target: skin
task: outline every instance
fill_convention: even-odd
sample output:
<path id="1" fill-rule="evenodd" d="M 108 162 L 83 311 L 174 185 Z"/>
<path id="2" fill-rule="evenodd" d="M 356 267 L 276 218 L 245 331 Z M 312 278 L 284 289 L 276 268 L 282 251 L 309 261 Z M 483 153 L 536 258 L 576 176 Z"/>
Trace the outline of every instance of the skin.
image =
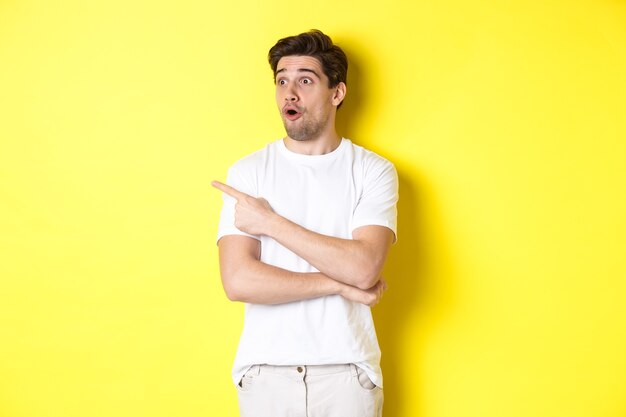
<path id="1" fill-rule="evenodd" d="M 346 91 L 346 83 L 339 83 L 336 87 L 328 88 L 329 81 L 317 59 L 309 56 L 287 56 L 278 61 L 276 75 L 276 101 L 287 135 L 283 140 L 287 148 L 293 152 L 310 155 L 319 155 L 331 152 L 338 146 L 341 140 L 335 129 L 335 119 L 337 107 L 345 97 Z M 283 111 L 288 106 L 294 106 L 303 113 L 300 118 L 294 121 L 288 119 Z"/>
<path id="2" fill-rule="evenodd" d="M 218 181 L 213 181 L 214 187 L 236 199 L 235 225 L 239 230 L 254 235 L 265 235 L 275 240 L 314 266 L 320 273 L 295 273 L 260 262 L 260 241 L 246 236 L 223 236 L 218 243 L 222 281 L 227 295 L 231 300 L 262 304 L 272 304 L 313 298 L 328 295 L 340 295 L 347 299 L 371 306 L 379 302 L 387 287 L 381 272 L 393 239 L 393 233 L 389 228 L 378 226 L 364 226 L 353 230 L 353 239 L 342 239 L 313 232 L 276 214 L 266 200 L 248 195 Z M 339 146 L 341 139 L 335 129 L 335 118 L 337 107 L 345 97 L 346 87 L 343 82 L 331 88 L 318 60 L 308 56 L 286 56 L 278 62 L 276 77 L 276 101 L 287 135 L 283 140 L 289 151 L 308 155 L 319 155 L 331 152 Z M 287 109 L 296 111 L 296 115 L 288 116 Z"/>

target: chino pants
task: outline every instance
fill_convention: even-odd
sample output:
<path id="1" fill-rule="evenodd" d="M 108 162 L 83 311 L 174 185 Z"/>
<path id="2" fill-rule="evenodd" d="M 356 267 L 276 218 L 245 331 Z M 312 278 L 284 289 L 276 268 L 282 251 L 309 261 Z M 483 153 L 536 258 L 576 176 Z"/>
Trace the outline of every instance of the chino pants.
<path id="1" fill-rule="evenodd" d="M 286 366 L 255 365 L 248 370 L 237 387 L 241 417 L 382 417 L 383 393 L 382 389 L 374 385 L 365 372 L 353 364 L 340 365 Z"/>

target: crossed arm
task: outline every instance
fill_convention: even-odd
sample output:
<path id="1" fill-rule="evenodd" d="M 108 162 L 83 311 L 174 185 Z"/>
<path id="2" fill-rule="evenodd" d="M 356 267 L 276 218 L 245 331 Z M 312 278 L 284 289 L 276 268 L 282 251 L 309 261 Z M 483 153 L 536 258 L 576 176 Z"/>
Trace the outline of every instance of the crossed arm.
<path id="1" fill-rule="evenodd" d="M 240 230 L 253 235 L 265 235 L 274 239 L 318 269 L 320 273 L 298 273 L 268 265 L 260 261 L 260 242 L 250 237 L 233 235 L 222 237 L 219 242 L 221 275 L 226 294 L 232 300 L 263 304 L 273 304 L 337 294 L 354 301 L 369 305 L 376 305 L 387 285 L 380 275 L 394 234 L 390 229 L 380 226 L 366 226 L 356 229 L 353 233 L 354 239 L 343 239 L 327 236 L 310 231 L 276 214 L 266 200 L 250 196 L 222 183 L 213 182 L 213 186 L 237 200 L 235 218 L 235 226 Z"/>

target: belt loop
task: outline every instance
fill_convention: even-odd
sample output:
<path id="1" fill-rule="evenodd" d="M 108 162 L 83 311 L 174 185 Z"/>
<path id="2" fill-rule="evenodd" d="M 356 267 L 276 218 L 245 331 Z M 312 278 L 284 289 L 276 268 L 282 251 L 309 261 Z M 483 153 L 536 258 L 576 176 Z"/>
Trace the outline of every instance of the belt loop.
<path id="1" fill-rule="evenodd" d="M 258 375 L 260 374 L 260 370 L 261 366 L 259 365 L 253 365 L 251 368 L 251 373 L 254 375 Z"/>
<path id="2" fill-rule="evenodd" d="M 352 363 L 350 363 L 351 373 L 352 376 L 358 376 L 358 369 L 356 365 Z"/>

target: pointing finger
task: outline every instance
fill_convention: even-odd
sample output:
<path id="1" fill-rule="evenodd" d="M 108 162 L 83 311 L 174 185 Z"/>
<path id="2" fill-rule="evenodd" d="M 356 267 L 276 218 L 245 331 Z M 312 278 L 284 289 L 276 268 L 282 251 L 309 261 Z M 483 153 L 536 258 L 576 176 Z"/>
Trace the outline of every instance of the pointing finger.
<path id="1" fill-rule="evenodd" d="M 210 184 L 214 187 L 234 198 L 238 201 L 248 196 L 248 195 L 244 193 L 239 191 L 232 187 L 226 184 L 224 184 L 218 181 L 214 181 Z"/>

